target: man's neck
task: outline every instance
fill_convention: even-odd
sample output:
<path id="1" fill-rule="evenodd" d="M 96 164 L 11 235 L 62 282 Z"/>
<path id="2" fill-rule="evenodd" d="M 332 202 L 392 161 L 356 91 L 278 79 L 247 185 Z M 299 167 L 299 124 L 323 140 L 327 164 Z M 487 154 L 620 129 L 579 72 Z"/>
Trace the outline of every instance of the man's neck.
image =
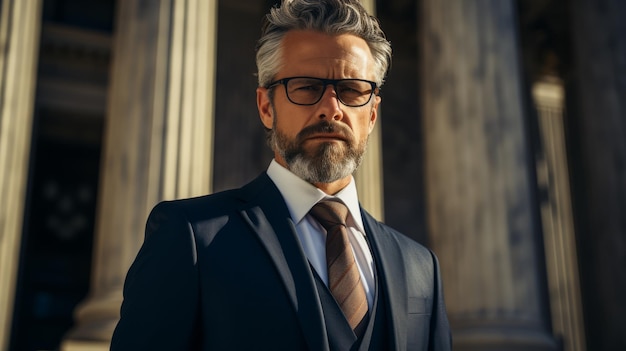
<path id="1" fill-rule="evenodd" d="M 324 192 L 329 195 L 334 195 L 336 194 L 343 189 L 350 183 L 351 177 L 352 176 L 347 176 L 349 177 L 346 177 L 330 183 L 311 183 L 316 187 Z"/>

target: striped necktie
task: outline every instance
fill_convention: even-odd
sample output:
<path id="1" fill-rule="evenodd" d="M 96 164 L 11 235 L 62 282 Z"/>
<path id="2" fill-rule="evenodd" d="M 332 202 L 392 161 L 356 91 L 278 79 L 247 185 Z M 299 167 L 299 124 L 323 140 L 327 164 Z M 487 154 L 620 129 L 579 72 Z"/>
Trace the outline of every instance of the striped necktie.
<path id="1" fill-rule="evenodd" d="M 328 270 L 328 287 L 344 314 L 351 327 L 354 331 L 369 311 L 365 292 L 349 240 L 346 223 L 346 219 L 348 215 L 348 209 L 343 203 L 331 200 L 322 200 L 311 209 L 310 214 L 327 230 L 326 245 L 326 259 Z"/>

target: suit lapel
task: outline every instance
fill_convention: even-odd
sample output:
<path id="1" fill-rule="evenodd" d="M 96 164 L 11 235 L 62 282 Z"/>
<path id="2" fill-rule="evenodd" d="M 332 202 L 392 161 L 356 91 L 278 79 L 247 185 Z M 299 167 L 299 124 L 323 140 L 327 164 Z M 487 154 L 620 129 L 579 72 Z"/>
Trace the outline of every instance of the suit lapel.
<path id="1" fill-rule="evenodd" d="M 323 314 L 318 294 L 308 261 L 297 238 L 296 230 L 285 203 L 277 188 L 265 173 L 263 174 L 240 190 L 244 205 L 240 211 L 243 218 L 257 235 L 272 259 L 293 305 L 301 325 L 303 332 L 310 350 L 328 350 L 328 343 Z"/>
<path id="2" fill-rule="evenodd" d="M 390 326 L 390 344 L 393 350 L 402 350 L 404 345 L 406 345 L 406 333 L 402 332 L 407 321 L 407 292 L 405 288 L 406 274 L 401 255 L 401 250 L 393 236 L 370 215 L 362 209 L 362 215 L 364 222 L 365 231 L 370 245 L 377 268 L 376 272 L 378 281 L 380 283 L 379 287 L 385 291 L 386 301 L 379 301 L 379 303 L 387 302 L 387 316 Z"/>

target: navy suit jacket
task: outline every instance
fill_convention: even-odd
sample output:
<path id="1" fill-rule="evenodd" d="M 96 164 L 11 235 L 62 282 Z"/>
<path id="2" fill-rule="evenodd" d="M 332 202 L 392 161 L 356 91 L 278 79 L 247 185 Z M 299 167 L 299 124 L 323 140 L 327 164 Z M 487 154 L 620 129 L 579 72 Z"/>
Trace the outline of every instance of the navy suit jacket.
<path id="1" fill-rule="evenodd" d="M 269 177 L 265 173 L 242 188 L 196 198 L 161 203 L 154 208 L 148 219 L 144 243 L 126 277 L 121 317 L 113 335 L 111 350 L 297 350 L 328 351 L 329 347 L 323 313 L 311 268 L 298 240 L 295 227 L 283 198 Z M 421 245 L 379 222 L 362 209 L 365 231 L 377 266 L 376 277 L 379 288 L 384 290 L 388 327 L 388 350 L 451 350 L 449 326 L 445 310 L 437 260 L 433 253 Z"/>

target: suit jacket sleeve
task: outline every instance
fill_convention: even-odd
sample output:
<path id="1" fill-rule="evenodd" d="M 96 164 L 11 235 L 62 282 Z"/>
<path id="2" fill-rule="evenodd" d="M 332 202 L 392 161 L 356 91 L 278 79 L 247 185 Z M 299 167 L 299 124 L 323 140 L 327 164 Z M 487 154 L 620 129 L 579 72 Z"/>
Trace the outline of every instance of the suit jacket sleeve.
<path id="1" fill-rule="evenodd" d="M 191 227 L 182 212 L 169 203 L 161 203 L 155 207 L 150 215 L 146 226 L 145 241 L 127 275 L 123 292 L 124 300 L 121 309 L 121 317 L 113 336 L 111 346 L 111 351 L 140 350 L 186 350 L 194 348 L 198 305 L 198 280 L 196 247 Z"/>
<path id="2" fill-rule="evenodd" d="M 452 342 L 450 328 L 443 296 L 443 292 L 440 273 L 439 264 L 435 254 L 431 252 L 434 267 L 433 267 L 435 275 L 434 298 L 431 315 L 430 336 L 429 351 L 447 351 L 452 350 Z"/>

